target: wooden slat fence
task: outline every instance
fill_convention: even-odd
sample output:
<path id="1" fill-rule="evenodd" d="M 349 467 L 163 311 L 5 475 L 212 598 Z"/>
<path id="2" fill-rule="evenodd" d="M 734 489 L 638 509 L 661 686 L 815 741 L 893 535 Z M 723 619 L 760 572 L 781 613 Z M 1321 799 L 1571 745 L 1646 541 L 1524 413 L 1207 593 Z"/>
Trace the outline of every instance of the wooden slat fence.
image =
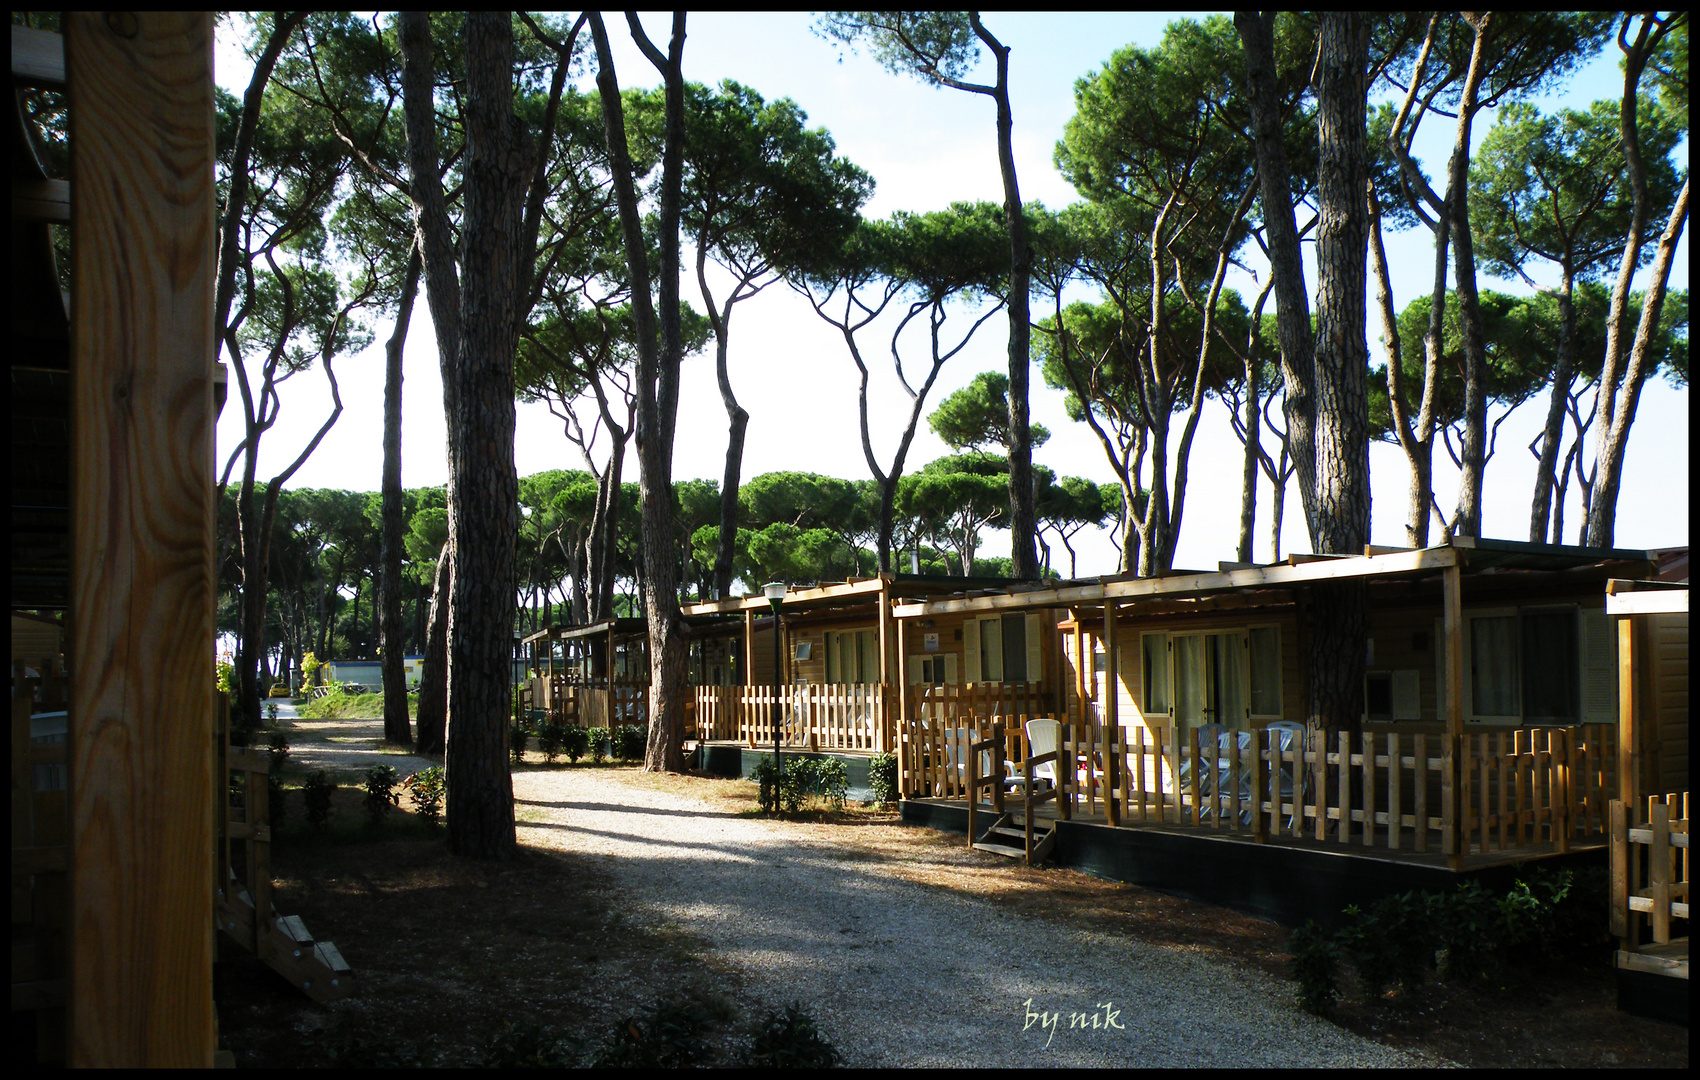
<path id="1" fill-rule="evenodd" d="M 1095 723 L 1082 740 L 1062 728 L 1063 759 L 1076 767 L 1058 766 L 1065 779 L 1059 814 L 1084 813 L 1123 826 L 1165 825 L 1245 833 L 1256 839 L 1299 838 L 1392 851 L 1453 853 L 1447 839 L 1457 827 L 1467 853 L 1510 852 L 1544 844 L 1564 852 L 1574 840 L 1603 838 L 1608 823 L 1606 805 L 1615 768 L 1613 731 L 1609 727 L 1553 728 L 1468 736 L 1460 748 L 1460 767 L 1454 772 L 1445 736 L 1416 733 L 1310 733 L 1272 729 L 1201 739 L 1197 729 L 1163 731 L 1155 738 L 1143 728 L 1109 730 Z M 994 715 L 1004 723 L 1010 761 L 1026 758 L 1025 715 L 959 713 L 936 719 L 923 715 L 904 726 L 900 784 L 908 798 L 964 798 L 964 744 L 987 737 Z"/>
<path id="2" fill-rule="evenodd" d="M 1649 923 L 1654 946 L 1667 946 L 1687 934 L 1673 936 L 1672 921 L 1689 919 L 1688 792 L 1648 797 L 1643 807 L 1615 800 L 1610 803 L 1611 877 L 1612 896 L 1611 927 L 1625 953 L 1639 952 Z"/>
<path id="3" fill-rule="evenodd" d="M 883 751 L 892 745 L 890 718 L 891 695 L 886 684 L 802 684 L 779 687 L 777 710 L 772 686 L 696 686 L 693 690 L 698 727 L 702 739 L 735 740 L 751 747 L 772 746 L 776 711 L 781 724 L 781 745 L 822 750 Z"/>

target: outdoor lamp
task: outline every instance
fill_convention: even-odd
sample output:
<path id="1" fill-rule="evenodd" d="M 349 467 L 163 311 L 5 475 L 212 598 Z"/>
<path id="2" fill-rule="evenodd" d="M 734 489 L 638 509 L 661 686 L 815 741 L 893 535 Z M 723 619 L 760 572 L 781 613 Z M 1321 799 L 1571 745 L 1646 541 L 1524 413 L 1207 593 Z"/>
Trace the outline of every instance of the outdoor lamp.
<path id="1" fill-rule="evenodd" d="M 774 788 L 775 806 L 778 806 L 779 780 L 781 775 L 780 762 L 780 724 L 779 703 L 781 668 L 779 626 L 779 611 L 787 592 L 787 584 L 777 581 L 766 584 L 763 588 L 763 593 L 768 600 L 773 614 L 773 681 L 772 716 L 774 747 Z"/>

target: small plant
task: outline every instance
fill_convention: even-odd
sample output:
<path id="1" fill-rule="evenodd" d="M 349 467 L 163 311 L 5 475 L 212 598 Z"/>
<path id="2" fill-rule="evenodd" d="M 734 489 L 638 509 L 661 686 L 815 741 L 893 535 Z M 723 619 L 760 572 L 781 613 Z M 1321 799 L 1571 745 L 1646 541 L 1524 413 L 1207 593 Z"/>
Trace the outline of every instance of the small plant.
<path id="1" fill-rule="evenodd" d="M 552 720 L 543 725 L 538 735 L 538 749 L 544 755 L 546 763 L 553 765 L 560 753 L 564 740 L 564 725 L 556 721 Z"/>
<path id="2" fill-rule="evenodd" d="M 593 729 L 588 732 L 590 751 L 593 763 L 599 765 L 605 761 L 609 754 L 609 741 L 608 732 L 604 729 Z"/>
<path id="3" fill-rule="evenodd" d="M 531 734 L 530 730 L 523 721 L 516 721 L 510 729 L 510 754 L 515 765 L 523 764 L 524 756 Z"/>
<path id="4" fill-rule="evenodd" d="M 304 809 L 307 819 L 314 829 L 322 830 L 327 824 L 332 812 L 332 796 L 336 789 L 336 785 L 328 780 L 324 770 L 317 770 L 308 775 L 303 788 L 303 797 Z"/>
<path id="5" fill-rule="evenodd" d="M 476 1067 L 495 1069 L 522 1068 L 568 1068 L 576 1066 L 581 1040 L 565 1034 L 558 1029 L 540 1024 L 510 1022 L 487 1039 L 479 1049 L 475 1062 Z"/>
<path id="6" fill-rule="evenodd" d="M 869 773 L 869 785 L 874 803 L 888 805 L 897 802 L 899 798 L 898 781 L 898 760 L 896 755 L 890 752 L 877 754 L 870 760 Z"/>
<path id="7" fill-rule="evenodd" d="M 847 765 L 843 760 L 832 758 L 822 758 L 813 762 L 813 791 L 834 811 L 843 809 L 848 789 Z"/>
<path id="8" fill-rule="evenodd" d="M 608 1039 L 596 1050 L 591 1065 L 595 1068 L 684 1068 L 711 1064 L 716 1056 L 714 1049 L 703 1041 L 702 1034 L 707 1025 L 707 1018 L 698 1007 L 683 1001 L 657 1001 L 643 1014 L 630 1016 L 617 1021 Z"/>
<path id="9" fill-rule="evenodd" d="M 278 718 L 278 707 L 276 703 L 268 701 L 265 706 L 265 710 L 267 721 L 269 725 L 275 725 Z"/>
<path id="10" fill-rule="evenodd" d="M 1333 939 L 1312 921 L 1307 921 L 1303 927 L 1294 932 L 1289 942 L 1290 969 L 1298 985 L 1298 1001 L 1303 1010 L 1319 1015 L 1328 1015 L 1339 995 L 1336 973 L 1339 959 L 1339 950 Z"/>
<path id="11" fill-rule="evenodd" d="M 750 1044 L 743 1053 L 740 1064 L 749 1067 L 833 1068 L 842 1065 L 842 1056 L 825 1036 L 821 1034 L 814 1020 L 795 1005 L 788 1005 L 783 1013 L 770 1011 L 756 1029 Z"/>
<path id="12" fill-rule="evenodd" d="M 806 759 L 794 758 L 785 763 L 782 776 L 776 774 L 773 758 L 761 757 L 753 768 L 749 778 L 758 783 L 758 802 L 764 812 L 772 813 L 776 812 L 795 813 L 800 811 L 814 782 L 815 772 L 813 763 Z"/>
<path id="13" fill-rule="evenodd" d="M 587 729 L 574 725 L 570 725 L 563 728 L 563 748 L 570 760 L 575 763 L 589 751 L 591 743 L 590 733 Z"/>
<path id="14" fill-rule="evenodd" d="M 440 817 L 445 789 L 443 768 L 438 765 L 409 775 L 403 782 L 403 787 L 410 789 L 410 798 L 416 814 L 425 820 L 428 826 L 435 827 Z"/>
<path id="15" fill-rule="evenodd" d="M 267 744 L 272 756 L 272 772 L 275 776 L 290 752 L 290 745 L 287 737 L 283 732 L 273 731 L 268 736 Z"/>
<path id="16" fill-rule="evenodd" d="M 611 736 L 615 756 L 623 760 L 641 759 L 645 756 L 647 733 L 643 727 L 631 723 L 615 727 Z"/>
<path id="17" fill-rule="evenodd" d="M 305 651 L 301 661 L 301 667 L 307 687 L 314 684 L 316 673 L 322 665 L 312 651 Z"/>
<path id="18" fill-rule="evenodd" d="M 379 765 L 367 769 L 365 775 L 365 794 L 364 804 L 371 826 L 377 829 L 394 806 L 399 804 L 399 794 L 394 789 L 399 779 L 399 774 L 393 766 Z"/>

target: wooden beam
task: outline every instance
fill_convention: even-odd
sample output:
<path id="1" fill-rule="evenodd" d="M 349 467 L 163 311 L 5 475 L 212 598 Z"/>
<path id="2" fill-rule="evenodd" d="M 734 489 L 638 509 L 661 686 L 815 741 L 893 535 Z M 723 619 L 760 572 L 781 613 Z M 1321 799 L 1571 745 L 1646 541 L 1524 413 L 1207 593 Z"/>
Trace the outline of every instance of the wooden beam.
<path id="1" fill-rule="evenodd" d="M 893 611 L 898 619 L 965 613 L 976 613 L 1105 603 L 1109 601 L 1210 594 L 1244 588 L 1290 586 L 1316 581 L 1421 573 L 1459 565 L 1460 554 L 1451 547 L 1435 547 L 1368 558 L 1345 556 L 1291 566 L 1278 565 L 1233 571 L 1184 573 L 1158 578 L 1102 581 L 1084 585 L 1026 591 L 1012 594 L 900 604 Z"/>
<path id="2" fill-rule="evenodd" d="M 1466 810 L 1461 802 L 1463 794 L 1462 776 L 1464 743 L 1463 728 L 1463 622 L 1461 589 L 1462 567 L 1455 563 L 1443 572 L 1443 642 L 1446 670 L 1445 755 L 1452 764 L 1442 774 L 1443 826 L 1443 852 L 1454 870 L 1461 869 L 1467 843 L 1462 830 Z"/>
<path id="3" fill-rule="evenodd" d="M 1615 797 L 1628 805 L 1632 821 L 1642 812 L 1639 780 L 1641 776 L 1641 740 L 1636 725 L 1636 669 L 1638 660 L 1634 619 L 1620 616 L 1617 621 L 1619 672 L 1619 694 L 1618 755 Z"/>
<path id="4" fill-rule="evenodd" d="M 17 84 L 46 88 L 62 88 L 66 82 L 65 49 L 64 39 L 60 34 L 13 25 L 11 29 L 11 61 L 13 82 Z"/>
<path id="5" fill-rule="evenodd" d="M 214 641 L 213 289 L 215 230 L 213 19 L 208 12 L 65 13 L 72 187 L 77 194 L 72 279 L 72 648 L 77 674 L 71 697 L 71 971 L 69 1064 L 76 1067 L 209 1067 L 216 1041 L 212 998 L 214 777 L 212 751 L 214 690 L 206 668 Z"/>

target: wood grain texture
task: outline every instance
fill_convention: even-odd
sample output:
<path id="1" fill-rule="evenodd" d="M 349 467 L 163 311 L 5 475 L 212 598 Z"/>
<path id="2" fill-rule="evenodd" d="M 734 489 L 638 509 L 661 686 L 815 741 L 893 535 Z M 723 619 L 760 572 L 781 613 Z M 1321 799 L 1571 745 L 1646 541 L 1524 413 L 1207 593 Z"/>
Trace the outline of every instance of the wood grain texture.
<path id="1" fill-rule="evenodd" d="M 213 639 L 213 431 L 212 282 L 214 247 L 212 19 L 208 13 L 78 13 L 65 16 L 74 210 L 72 361 L 72 654 L 77 675 L 71 701 L 72 811 L 72 1027 L 69 1060 L 73 1066 L 208 1067 L 215 1047 L 211 996 L 213 815 L 211 658 Z"/>

